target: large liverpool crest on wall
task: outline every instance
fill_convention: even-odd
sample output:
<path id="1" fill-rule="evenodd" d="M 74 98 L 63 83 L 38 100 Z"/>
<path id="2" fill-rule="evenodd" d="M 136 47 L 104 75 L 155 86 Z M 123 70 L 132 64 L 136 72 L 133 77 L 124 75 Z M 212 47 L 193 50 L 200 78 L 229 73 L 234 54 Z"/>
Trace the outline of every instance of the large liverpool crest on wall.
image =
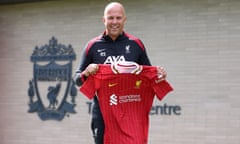
<path id="1" fill-rule="evenodd" d="M 32 113 L 36 112 L 41 120 L 62 120 L 66 114 L 72 113 L 76 113 L 74 109 L 75 105 L 75 98 L 77 94 L 77 90 L 74 83 L 72 79 L 72 61 L 76 59 L 76 55 L 71 45 L 66 46 L 58 43 L 56 38 L 52 37 L 49 41 L 49 44 L 44 45 L 40 47 L 36 46 L 30 58 L 33 63 L 33 78 L 29 82 L 28 94 L 29 98 L 29 108 L 28 112 Z"/>

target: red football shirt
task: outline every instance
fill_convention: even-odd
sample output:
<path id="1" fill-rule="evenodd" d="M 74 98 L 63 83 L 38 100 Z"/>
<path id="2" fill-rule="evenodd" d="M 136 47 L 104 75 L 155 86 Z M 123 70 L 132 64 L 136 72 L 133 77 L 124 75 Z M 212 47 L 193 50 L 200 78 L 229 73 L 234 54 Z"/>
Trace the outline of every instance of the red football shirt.
<path id="1" fill-rule="evenodd" d="M 156 67 L 152 66 L 142 66 L 129 64 L 117 65 L 105 65 L 99 64 L 99 69 L 95 75 L 89 76 L 80 89 L 81 92 L 91 99 L 93 98 L 95 94 L 98 96 L 99 102 L 105 125 L 104 138 L 104 144 L 147 144 L 148 138 L 149 114 L 155 94 L 161 101 L 165 95 L 169 92 L 173 90 L 169 83 L 165 80 L 163 81 L 159 81 L 157 73 Z"/>

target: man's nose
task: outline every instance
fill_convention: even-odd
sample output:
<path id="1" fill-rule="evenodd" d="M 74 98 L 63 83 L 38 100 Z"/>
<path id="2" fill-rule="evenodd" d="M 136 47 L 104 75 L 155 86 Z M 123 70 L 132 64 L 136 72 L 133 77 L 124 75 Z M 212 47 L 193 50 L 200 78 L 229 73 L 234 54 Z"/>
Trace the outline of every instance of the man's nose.
<path id="1" fill-rule="evenodd" d="M 114 18 L 112 22 L 115 23 L 118 21 L 117 18 Z"/>

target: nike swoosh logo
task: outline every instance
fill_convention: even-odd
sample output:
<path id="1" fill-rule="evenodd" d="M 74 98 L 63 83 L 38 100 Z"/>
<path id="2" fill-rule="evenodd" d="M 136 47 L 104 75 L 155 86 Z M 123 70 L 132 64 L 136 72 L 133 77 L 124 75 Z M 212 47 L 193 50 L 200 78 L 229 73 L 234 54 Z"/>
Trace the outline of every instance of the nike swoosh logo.
<path id="1" fill-rule="evenodd" d="M 98 49 L 97 52 L 101 52 L 105 51 L 105 49 Z"/>
<path id="2" fill-rule="evenodd" d="M 117 85 L 119 83 L 109 83 L 108 85 L 109 87 L 113 87 Z"/>

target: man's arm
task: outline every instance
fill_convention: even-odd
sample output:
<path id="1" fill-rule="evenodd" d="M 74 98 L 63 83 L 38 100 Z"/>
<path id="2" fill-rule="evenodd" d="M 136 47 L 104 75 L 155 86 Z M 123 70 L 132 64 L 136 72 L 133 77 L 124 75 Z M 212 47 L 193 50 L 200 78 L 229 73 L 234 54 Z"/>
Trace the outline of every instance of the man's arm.
<path id="1" fill-rule="evenodd" d="M 140 54 L 140 58 L 138 64 L 145 65 L 151 65 L 150 61 L 147 54 L 146 49 L 144 45 L 141 40 L 139 40 L 142 44 L 142 51 L 143 49 L 141 56 Z M 165 80 L 167 76 L 167 73 L 163 67 L 159 66 L 155 67 L 157 68 L 157 73 L 160 80 Z"/>
<path id="2" fill-rule="evenodd" d="M 87 45 L 82 52 L 80 59 L 81 57 L 81 59 L 79 64 L 77 68 L 73 77 L 73 79 L 75 83 L 77 86 L 81 86 L 83 83 L 85 78 L 86 80 L 87 76 L 86 76 L 84 71 L 86 68 L 90 63 L 90 61 L 87 54 Z"/>

